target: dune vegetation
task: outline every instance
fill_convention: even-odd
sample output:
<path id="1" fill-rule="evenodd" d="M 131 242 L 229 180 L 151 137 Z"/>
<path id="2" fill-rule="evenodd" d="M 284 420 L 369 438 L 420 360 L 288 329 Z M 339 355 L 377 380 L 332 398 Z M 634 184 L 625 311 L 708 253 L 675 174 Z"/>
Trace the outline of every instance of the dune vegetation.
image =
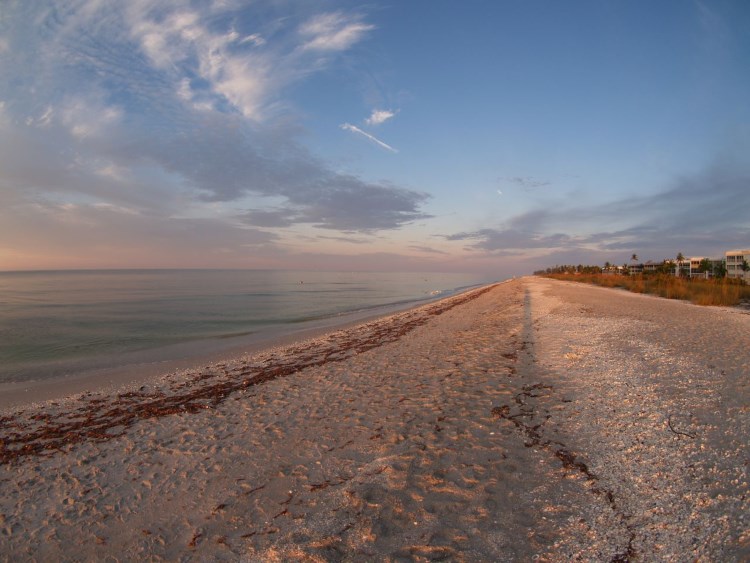
<path id="1" fill-rule="evenodd" d="M 725 278 L 719 279 L 708 279 L 677 277 L 668 274 L 646 275 L 611 275 L 596 273 L 583 273 L 579 274 L 565 273 L 555 273 L 544 275 L 554 279 L 594 284 L 599 286 L 621 288 L 637 293 L 647 293 L 671 299 L 686 300 L 699 305 L 730 306 L 736 306 L 745 302 L 750 303 L 750 287 L 741 280 Z"/>

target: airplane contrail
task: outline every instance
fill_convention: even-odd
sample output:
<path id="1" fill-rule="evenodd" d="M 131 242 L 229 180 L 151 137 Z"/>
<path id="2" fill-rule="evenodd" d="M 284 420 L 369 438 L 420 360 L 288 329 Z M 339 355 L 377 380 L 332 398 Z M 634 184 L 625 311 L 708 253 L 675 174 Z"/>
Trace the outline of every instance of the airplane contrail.
<path id="1" fill-rule="evenodd" d="M 398 154 L 398 150 L 382 141 L 378 139 L 372 135 L 349 123 L 345 123 L 340 126 L 343 130 L 351 131 L 362 135 L 374 142 L 385 149 Z"/>

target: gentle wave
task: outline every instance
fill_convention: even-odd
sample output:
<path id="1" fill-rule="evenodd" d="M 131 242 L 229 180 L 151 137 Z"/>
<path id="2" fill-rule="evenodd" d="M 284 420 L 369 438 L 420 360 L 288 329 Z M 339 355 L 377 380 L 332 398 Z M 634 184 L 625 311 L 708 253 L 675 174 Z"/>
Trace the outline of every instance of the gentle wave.
<path id="1" fill-rule="evenodd" d="M 227 341 L 270 331 L 297 330 L 307 324 L 355 313 L 365 313 L 387 307 L 400 307 L 442 297 L 489 281 L 476 276 L 456 274 L 198 270 L 128 270 L 122 271 L 0 272 L 0 383 L 52 377 L 93 366 L 115 365 L 128 355 L 148 351 L 156 359 L 162 349 L 165 356 L 188 355 L 211 341 Z"/>

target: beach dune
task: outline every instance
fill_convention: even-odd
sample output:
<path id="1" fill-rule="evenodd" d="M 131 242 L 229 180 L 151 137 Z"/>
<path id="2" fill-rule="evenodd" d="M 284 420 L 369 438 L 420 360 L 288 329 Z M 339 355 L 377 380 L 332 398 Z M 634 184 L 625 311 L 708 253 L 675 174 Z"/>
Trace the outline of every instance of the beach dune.
<path id="1" fill-rule="evenodd" d="M 307 341 L 231 361 L 174 373 L 120 393 L 94 393 L 8 410 L 0 418 L 0 557 L 4 560 L 333 560 L 566 560 L 697 559 L 737 561 L 750 559 L 750 345 L 750 315 L 739 310 L 702 307 L 614 290 L 535 278 L 523 278 L 479 289 Z"/>

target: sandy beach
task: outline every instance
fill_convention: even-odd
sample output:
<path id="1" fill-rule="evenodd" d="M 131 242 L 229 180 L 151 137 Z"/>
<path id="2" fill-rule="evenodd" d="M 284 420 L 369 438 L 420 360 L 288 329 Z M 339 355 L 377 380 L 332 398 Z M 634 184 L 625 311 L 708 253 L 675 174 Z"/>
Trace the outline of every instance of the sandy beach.
<path id="1" fill-rule="evenodd" d="M 169 373 L 120 392 L 92 393 L 5 410 L 0 416 L 0 561 L 81 561 L 185 560 L 268 561 L 473 561 L 664 560 L 747 561 L 750 557 L 750 314 L 736 309 L 697 306 L 622 291 L 536 278 L 523 278 L 479 289 L 305 341 L 228 361 Z"/>

